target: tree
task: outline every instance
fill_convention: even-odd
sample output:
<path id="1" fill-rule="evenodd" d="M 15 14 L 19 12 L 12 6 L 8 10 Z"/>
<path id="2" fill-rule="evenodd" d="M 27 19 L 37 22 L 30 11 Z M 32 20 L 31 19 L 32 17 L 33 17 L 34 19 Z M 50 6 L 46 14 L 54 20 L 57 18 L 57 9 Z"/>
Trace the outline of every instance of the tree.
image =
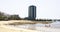
<path id="1" fill-rule="evenodd" d="M 20 20 L 20 17 L 17 15 L 12 15 L 7 19 L 12 20 Z"/>

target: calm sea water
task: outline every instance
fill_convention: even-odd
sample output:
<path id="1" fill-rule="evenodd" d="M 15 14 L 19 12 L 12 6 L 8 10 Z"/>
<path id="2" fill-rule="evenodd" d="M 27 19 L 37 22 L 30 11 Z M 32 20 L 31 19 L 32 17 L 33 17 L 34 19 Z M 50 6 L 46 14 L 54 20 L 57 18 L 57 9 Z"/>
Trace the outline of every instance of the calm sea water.
<path id="1" fill-rule="evenodd" d="M 14 27 L 23 28 L 28 29 L 32 29 L 37 30 L 37 27 L 47 27 L 56 28 L 60 29 L 60 21 L 58 21 L 48 24 L 42 24 L 36 23 L 38 24 L 29 24 L 17 25 Z"/>
<path id="2" fill-rule="evenodd" d="M 59 28 L 60 30 L 60 21 L 55 21 L 57 22 L 54 22 L 50 24 L 52 28 Z"/>

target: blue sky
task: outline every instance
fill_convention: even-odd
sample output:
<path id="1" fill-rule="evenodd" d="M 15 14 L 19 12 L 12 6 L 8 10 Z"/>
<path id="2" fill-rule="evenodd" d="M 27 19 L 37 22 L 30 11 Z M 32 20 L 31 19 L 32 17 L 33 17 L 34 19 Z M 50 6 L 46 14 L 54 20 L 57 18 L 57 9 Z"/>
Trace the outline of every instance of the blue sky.
<path id="1" fill-rule="evenodd" d="M 41 18 L 46 19 L 44 18 L 49 19 L 60 19 L 60 0 L 0 0 L 0 11 L 4 12 L 8 14 L 18 14 L 21 18 L 28 17 L 28 7 L 31 5 L 35 5 L 37 8 L 37 14 L 36 12 L 37 16 L 36 18 L 40 19 L 39 18 L 43 19 Z"/>

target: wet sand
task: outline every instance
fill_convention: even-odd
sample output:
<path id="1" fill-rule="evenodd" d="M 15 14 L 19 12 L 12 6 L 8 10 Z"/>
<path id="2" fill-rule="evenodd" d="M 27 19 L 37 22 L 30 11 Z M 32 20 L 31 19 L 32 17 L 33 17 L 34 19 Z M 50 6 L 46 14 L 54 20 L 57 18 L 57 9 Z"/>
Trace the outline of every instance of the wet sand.
<path id="1" fill-rule="evenodd" d="M 23 20 L 19 21 L 18 20 L 11 20 L 11 21 L 0 21 L 0 32 L 41 32 L 41 31 L 29 30 L 30 29 L 16 28 L 16 27 L 7 26 L 6 24 L 9 24 L 9 23 L 14 23 L 14 22 L 23 22 Z M 28 22 L 28 21 L 24 21 L 24 22 Z M 30 22 L 30 21 L 29 22 Z"/>
<path id="2" fill-rule="evenodd" d="M 26 23 L 30 23 L 30 24 L 34 22 L 22 20 L 17 21 L 19 20 L 12 20 L 10 21 L 0 21 L 0 32 L 60 32 L 60 29 L 53 28 L 49 27 L 35 27 L 39 30 L 33 30 L 29 29 L 19 28 L 12 26 L 6 25 L 6 24 L 19 22 L 24 23 L 22 22 Z"/>

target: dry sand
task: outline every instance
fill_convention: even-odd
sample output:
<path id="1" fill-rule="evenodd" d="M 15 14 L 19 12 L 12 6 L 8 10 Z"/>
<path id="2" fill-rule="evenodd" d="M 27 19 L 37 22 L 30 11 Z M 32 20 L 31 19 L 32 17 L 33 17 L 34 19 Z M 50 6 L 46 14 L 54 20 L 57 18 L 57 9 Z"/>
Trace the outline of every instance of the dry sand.
<path id="1" fill-rule="evenodd" d="M 40 31 L 30 30 L 26 29 L 13 27 L 5 25 L 6 24 L 17 22 L 23 22 L 23 20 L 19 21 L 15 20 L 16 21 L 12 20 L 10 21 L 0 21 L 0 32 L 42 32 Z M 26 22 L 28 22 L 27 20 Z M 24 22 L 25 22 L 25 21 L 24 20 Z M 30 21 L 29 20 L 29 22 L 30 22 Z"/>
<path id="2" fill-rule="evenodd" d="M 60 29 L 58 29 L 47 27 L 36 27 L 41 31 L 33 30 L 25 29 L 21 28 L 13 27 L 5 25 L 6 24 L 17 22 L 23 22 L 21 23 L 26 22 L 31 22 L 31 21 L 19 20 L 20 21 L 16 20 L 15 21 L 13 20 L 9 21 L 0 21 L 0 32 L 60 32 Z"/>

